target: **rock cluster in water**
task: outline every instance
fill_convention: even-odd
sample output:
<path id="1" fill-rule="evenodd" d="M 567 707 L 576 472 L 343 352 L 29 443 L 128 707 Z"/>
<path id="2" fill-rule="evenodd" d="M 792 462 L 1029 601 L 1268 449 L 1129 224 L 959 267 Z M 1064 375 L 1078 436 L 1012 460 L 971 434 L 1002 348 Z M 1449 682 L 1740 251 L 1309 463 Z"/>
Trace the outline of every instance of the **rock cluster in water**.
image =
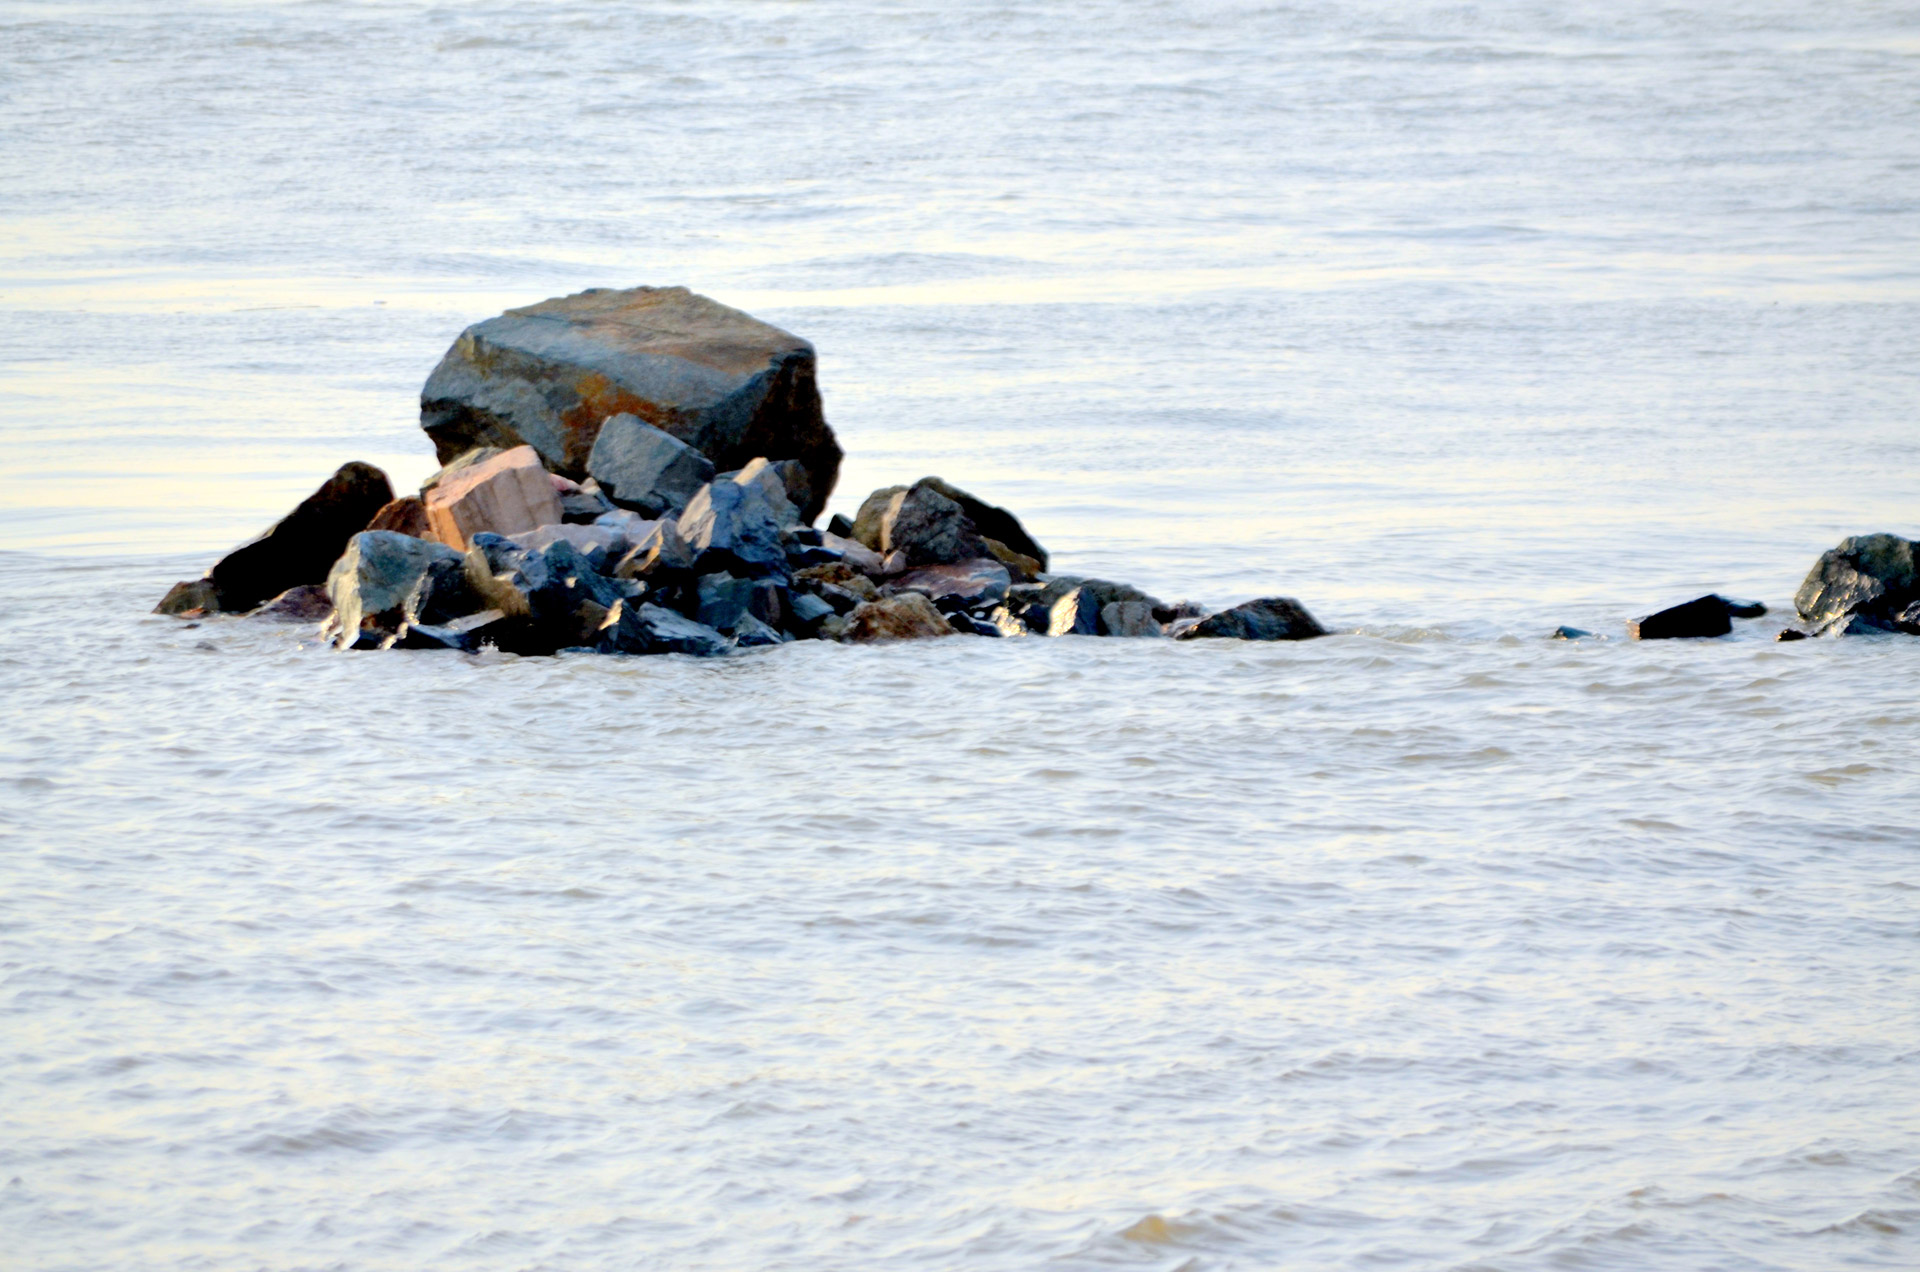
<path id="1" fill-rule="evenodd" d="M 156 609 L 167 614 L 249 613 L 323 625 L 340 648 L 426 648 L 712 654 L 806 638 L 858 642 L 970 635 L 1004 638 L 1034 635 L 1304 640 L 1326 631 L 1296 600 L 1272 596 L 1217 612 L 1163 601 L 1122 583 L 1050 573 L 1049 555 L 1012 513 L 934 476 L 872 492 L 853 517 L 814 527 L 834 488 L 842 453 L 822 412 L 810 343 L 681 287 L 594 290 L 514 310 L 466 329 L 431 374 L 421 394 L 421 420 L 443 466 L 416 495 L 396 497 L 384 472 L 350 462 L 264 535 L 226 555 L 200 579 L 176 584 Z M 1870 632 L 1920 633 L 1920 585 L 1915 542 L 1888 533 L 1850 538 L 1818 559 L 1794 599 L 1802 625 L 1781 631 L 1779 640 Z M 1641 640 L 1721 636 L 1765 607 L 1712 594 L 1629 621 L 1628 635 Z M 1579 640 L 1592 633 L 1561 626 L 1554 637 Z"/>
<path id="2" fill-rule="evenodd" d="M 681 288 L 590 291 L 508 312 L 464 331 L 425 384 L 421 420 L 444 465 L 417 494 L 396 498 L 385 473 L 349 463 L 264 535 L 224 557 L 201 579 L 176 584 L 156 611 L 185 616 L 233 612 L 324 623 L 324 634 L 341 648 L 494 648 L 526 655 L 580 649 L 609 653 L 710 655 L 807 638 L 859 642 L 971 635 L 999 638 L 1044 635 L 1303 640 L 1326 632 L 1294 599 L 1270 597 L 1217 612 L 1163 601 L 1125 584 L 1050 573 L 1049 555 L 1012 513 L 936 477 L 872 492 L 853 518 L 814 527 L 836 481 L 841 452 L 820 410 L 813 348 L 805 341 Z"/>

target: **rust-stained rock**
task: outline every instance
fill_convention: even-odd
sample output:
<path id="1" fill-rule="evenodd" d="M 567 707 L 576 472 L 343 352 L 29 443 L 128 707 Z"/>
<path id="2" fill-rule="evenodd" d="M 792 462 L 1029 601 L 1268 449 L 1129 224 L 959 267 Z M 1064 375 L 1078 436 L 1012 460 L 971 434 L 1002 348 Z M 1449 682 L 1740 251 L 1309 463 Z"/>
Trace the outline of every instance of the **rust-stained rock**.
<path id="1" fill-rule="evenodd" d="M 563 512 L 559 497 L 532 446 L 519 446 L 441 478 L 424 497 L 433 538 L 464 553 L 473 535 L 486 532 L 508 535 L 562 522 Z"/>
<path id="2" fill-rule="evenodd" d="M 927 598 L 917 593 L 905 593 L 862 604 L 846 617 L 847 626 L 838 638 L 843 641 L 859 643 L 939 637 L 954 634 L 946 619 Z"/>
<path id="3" fill-rule="evenodd" d="M 424 502 L 420 497 L 408 495 L 394 499 L 379 509 L 364 528 L 371 530 L 387 530 L 422 538 L 432 537 Z"/>
<path id="4" fill-rule="evenodd" d="M 995 603 L 1006 597 L 1011 580 L 1007 568 L 992 559 L 974 559 L 951 564 L 927 566 L 906 572 L 889 582 L 886 589 L 889 594 L 917 592 L 938 603 L 945 601 L 958 603 L 967 608 Z"/>
<path id="5" fill-rule="evenodd" d="M 755 457 L 799 460 L 807 469 L 809 501 L 801 514 L 810 524 L 824 506 L 837 477 L 841 451 L 821 411 L 813 346 L 805 340 L 681 287 L 596 289 L 512 310 L 467 328 L 449 350 L 423 387 L 420 419 L 443 461 L 477 445 L 532 445 L 550 469 L 582 478 L 602 423 L 610 416 L 628 412 L 699 450 L 722 471 L 740 468 Z"/>
<path id="6" fill-rule="evenodd" d="M 197 618 L 209 613 L 217 613 L 219 609 L 217 592 L 209 579 L 184 580 L 173 585 L 154 609 L 153 613 L 185 618 Z"/>

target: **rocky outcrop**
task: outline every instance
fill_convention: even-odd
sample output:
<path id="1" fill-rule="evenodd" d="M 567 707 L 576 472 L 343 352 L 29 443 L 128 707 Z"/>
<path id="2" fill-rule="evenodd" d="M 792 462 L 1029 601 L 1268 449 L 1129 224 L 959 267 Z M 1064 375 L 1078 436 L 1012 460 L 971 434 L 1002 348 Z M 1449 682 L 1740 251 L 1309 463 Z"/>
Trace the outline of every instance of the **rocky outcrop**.
<path id="1" fill-rule="evenodd" d="M 976 532 L 985 539 L 1034 562 L 1033 573 L 1045 572 L 1049 564 L 1049 554 L 1029 534 L 1016 517 L 1006 509 L 991 504 L 937 477 L 924 477 L 915 485 L 933 490 L 957 504 L 972 523 Z M 1005 563 L 1012 564 L 1001 553 L 994 553 Z"/>
<path id="2" fill-rule="evenodd" d="M 602 425 L 610 417 L 628 413 L 693 447 L 723 471 L 739 468 L 755 457 L 798 460 L 808 474 L 809 500 L 800 513 L 811 524 L 833 490 L 842 453 L 820 409 L 814 349 L 807 341 L 680 287 L 596 289 L 513 310 L 467 328 L 448 351 L 421 391 L 421 421 L 443 461 L 478 445 L 532 445 L 550 469 L 577 478 L 585 475 Z"/>
<path id="3" fill-rule="evenodd" d="M 1893 534 L 1879 534 L 1851 537 L 1822 555 L 1803 581 L 1794 598 L 1799 618 L 1816 634 L 1833 635 L 1877 631 L 1903 631 L 1919 626 L 1906 618 L 1909 608 L 1920 602 L 1920 569 L 1916 569 L 1916 554 L 1920 544 Z"/>
<path id="4" fill-rule="evenodd" d="M 356 462 L 343 465 L 331 478 L 261 536 L 227 554 L 208 571 L 203 582 L 176 584 L 154 612 L 176 614 L 249 611 L 293 587 L 323 583 L 352 536 L 361 531 L 394 497 L 387 475 L 371 465 Z"/>
<path id="5" fill-rule="evenodd" d="M 1297 641 L 1328 635 L 1327 631 L 1295 600 L 1283 596 L 1253 600 L 1206 617 L 1177 634 L 1177 639 L 1228 638 L 1257 641 Z"/>
<path id="6" fill-rule="evenodd" d="M 463 552 L 474 535 L 484 532 L 507 535 L 564 522 L 560 498 L 533 448 L 521 445 L 441 475 L 423 498 L 434 538 Z"/>

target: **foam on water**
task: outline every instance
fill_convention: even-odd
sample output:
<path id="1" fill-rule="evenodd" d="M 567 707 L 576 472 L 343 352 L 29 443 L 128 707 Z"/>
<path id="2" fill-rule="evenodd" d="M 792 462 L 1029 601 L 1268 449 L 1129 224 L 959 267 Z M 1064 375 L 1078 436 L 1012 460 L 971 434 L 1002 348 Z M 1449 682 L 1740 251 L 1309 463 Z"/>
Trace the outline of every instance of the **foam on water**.
<path id="1" fill-rule="evenodd" d="M 0 703 L 0 1223 L 9 1257 L 30 1268 L 1908 1268 L 1920 1261 L 1920 997 L 1914 969 L 1920 642 L 1771 642 L 1812 557 L 1848 532 L 1919 532 L 1920 51 L 1911 14 L 1884 7 L 1185 5 L 374 4 L 0 5 Z M 801 645 L 723 661 L 333 654 L 304 629 L 148 617 L 153 599 L 354 457 L 414 481 L 432 465 L 414 418 L 418 385 L 459 327 L 511 304 L 598 284 L 685 283 L 809 336 L 848 463 L 836 503 L 933 471 L 1019 510 L 1061 567 L 1211 601 L 1293 594 L 1342 634 L 1299 646 L 1031 640 L 862 649 Z M 1764 598 L 1776 612 L 1720 642 L 1627 643 L 1624 618 L 1710 588 Z M 1563 621 L 1615 639 L 1547 641 Z"/>

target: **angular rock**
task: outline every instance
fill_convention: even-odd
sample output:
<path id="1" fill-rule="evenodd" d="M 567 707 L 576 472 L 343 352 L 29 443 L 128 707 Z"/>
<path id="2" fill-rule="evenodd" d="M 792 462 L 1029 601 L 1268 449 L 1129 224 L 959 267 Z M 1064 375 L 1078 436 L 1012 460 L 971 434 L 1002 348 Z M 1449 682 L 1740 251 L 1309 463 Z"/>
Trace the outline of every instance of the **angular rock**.
<path id="1" fill-rule="evenodd" d="M 838 535 L 830 530 L 822 535 L 821 547 L 840 553 L 840 558 L 855 569 L 870 577 L 886 574 L 883 556 L 870 549 L 856 539 Z"/>
<path id="2" fill-rule="evenodd" d="M 500 609 L 510 618 L 526 619 L 512 645 L 502 639 L 500 647 L 516 653 L 550 653 L 563 648 L 598 642 L 598 631 L 608 612 L 626 597 L 620 586 L 598 574 L 566 539 L 557 540 L 536 551 L 524 548 L 501 536 L 483 532 L 477 535 L 465 558 L 467 579 L 488 607 Z"/>
<path id="3" fill-rule="evenodd" d="M 998 540 L 987 537 L 984 542 L 991 556 L 1007 567 L 1011 576 L 1016 582 L 1029 583 L 1036 581 L 1044 570 L 1043 564 L 1036 558 L 1017 552 Z"/>
<path id="4" fill-rule="evenodd" d="M 433 558 L 408 592 L 401 606 L 402 617 L 407 624 L 443 625 L 465 617 L 484 608 L 484 602 L 467 577 L 464 557 L 457 556 Z"/>
<path id="5" fill-rule="evenodd" d="M 388 530 L 421 538 L 430 537 L 431 531 L 424 503 L 418 496 L 409 495 L 396 498 L 379 509 L 364 528 L 372 530 Z"/>
<path id="6" fill-rule="evenodd" d="M 1101 602 L 1095 593 L 1085 588 L 1074 588 L 1054 602 L 1050 608 L 1047 632 L 1049 636 L 1081 635 L 1096 636 L 1101 634 Z"/>
<path id="7" fill-rule="evenodd" d="M 461 451 L 451 459 L 441 456 L 442 467 L 426 479 L 419 490 L 422 499 L 441 482 L 468 468 L 505 453 L 509 447 L 499 446 L 478 446 Z"/>
<path id="8" fill-rule="evenodd" d="M 1714 637 L 1728 634 L 1732 627 L 1726 603 L 1718 595 L 1710 594 L 1689 602 L 1629 621 L 1627 627 L 1630 637 L 1639 640 Z"/>
<path id="9" fill-rule="evenodd" d="M 830 519 L 827 528 L 827 533 L 843 538 L 854 538 L 854 532 L 853 522 L 843 515 L 836 513 Z"/>
<path id="10" fill-rule="evenodd" d="M 873 524 L 873 539 L 857 534 L 863 543 L 886 556 L 901 552 L 908 567 L 950 563 L 990 556 L 987 546 L 959 504 L 924 483 L 892 493 L 876 517 L 869 517 L 869 505 L 863 505 L 861 518 L 856 521 L 856 531 Z"/>
<path id="11" fill-rule="evenodd" d="M 652 604 L 633 604 L 623 601 L 611 609 L 601 625 L 595 645 L 601 652 L 643 655 L 682 653 L 698 656 L 717 656 L 728 652 L 733 643 L 718 632 L 682 615 Z"/>
<path id="12" fill-rule="evenodd" d="M 404 623 L 382 648 L 417 649 L 447 649 L 474 653 L 484 646 L 497 644 L 503 632 L 515 624 L 499 610 L 488 609 L 453 619 L 443 624 Z"/>
<path id="13" fill-rule="evenodd" d="M 958 504 L 981 536 L 999 543 L 1014 553 L 1030 559 L 1037 563 L 1032 573 L 1037 574 L 1048 569 L 1049 557 L 1045 549 L 1032 538 L 1014 515 L 1002 507 L 989 504 L 937 477 L 930 476 L 920 480 L 915 485 L 932 489 Z"/>
<path id="14" fill-rule="evenodd" d="M 757 485 L 715 480 L 696 492 L 677 520 L 677 531 L 695 557 L 696 567 L 701 573 L 720 571 L 748 575 L 786 572 L 787 567 L 778 514 Z"/>
<path id="15" fill-rule="evenodd" d="M 326 588 L 334 610 L 330 624 L 335 643 L 344 648 L 355 646 L 364 631 L 391 632 L 405 620 L 404 604 L 435 562 L 461 562 L 461 555 L 443 544 L 391 531 L 364 531 L 353 536 L 327 576 Z"/>
<path id="16" fill-rule="evenodd" d="M 604 517 L 616 511 L 615 505 L 595 486 L 570 493 L 563 493 L 560 497 L 563 522 L 570 524 L 596 524 Z"/>
<path id="17" fill-rule="evenodd" d="M 352 538 L 394 497 L 386 475 L 371 465 L 356 462 L 343 465 L 328 481 L 261 536 L 229 553 L 207 572 L 206 581 L 211 584 L 211 608 L 205 588 L 183 592 L 177 584 L 155 611 L 182 614 L 194 608 L 206 612 L 247 612 L 295 586 L 325 583 L 330 569 Z"/>
<path id="18" fill-rule="evenodd" d="M 470 466 L 438 482 L 424 498 L 435 539 L 464 552 L 475 535 L 484 532 L 506 535 L 562 523 L 563 513 L 559 498 L 531 447 L 517 447 Z"/>
<path id="19" fill-rule="evenodd" d="M 1023 613 L 1018 613 L 1003 604 L 995 608 L 989 613 L 988 620 L 1002 637 L 1023 637 L 1035 634 L 1035 630 L 1028 622 Z"/>
<path id="20" fill-rule="evenodd" d="M 1162 625 L 1156 618 L 1153 605 L 1140 601 L 1108 602 L 1101 607 L 1100 616 L 1101 627 L 1106 635 L 1116 637 L 1144 637 L 1159 638 L 1165 635 Z"/>
<path id="21" fill-rule="evenodd" d="M 608 418 L 602 425 L 587 462 L 588 470 L 606 493 L 619 503 L 656 518 L 665 512 L 678 512 L 702 486 L 715 479 L 715 466 L 704 454 L 671 434 L 646 423 L 634 415 L 623 413 Z"/>
<path id="22" fill-rule="evenodd" d="M 219 611 L 219 599 L 217 590 L 209 578 L 176 582 L 151 612 L 178 617 L 198 617 Z"/>
<path id="23" fill-rule="evenodd" d="M 1801 619 L 1823 634 L 1851 616 L 1865 621 L 1847 626 L 1853 630 L 1897 630 L 1896 618 L 1920 598 L 1920 570 L 1915 567 L 1920 543 L 1885 533 L 1847 538 L 1820 557 L 1795 594 L 1795 607 Z"/>
<path id="24" fill-rule="evenodd" d="M 1809 638 L 1809 633 L 1805 630 L 1789 627 L 1781 630 L 1776 636 L 1776 641 L 1783 642 L 1803 641 Z"/>
<path id="25" fill-rule="evenodd" d="M 808 342 L 681 287 L 593 290 L 513 310 L 468 328 L 451 347 L 422 389 L 421 422 L 443 459 L 477 445 L 533 445 L 553 470 L 577 477 L 585 472 L 603 421 L 625 412 L 666 432 L 700 451 L 721 470 L 737 468 L 756 456 L 798 460 L 808 472 L 811 498 L 801 513 L 811 523 L 835 486 L 841 452 L 820 410 L 814 349 Z"/>
<path id="26" fill-rule="evenodd" d="M 762 647 L 790 642 L 790 637 L 751 614 L 743 614 L 733 632 L 735 642 L 738 647 Z"/>
<path id="27" fill-rule="evenodd" d="M 996 603 L 1006 597 L 1011 581 L 1007 568 L 993 559 L 975 559 L 952 564 L 928 566 L 906 572 L 887 584 L 886 593 L 918 592 L 935 601 L 939 608 L 950 608 L 940 602 L 955 601 L 968 608 Z"/>
<path id="28" fill-rule="evenodd" d="M 1293 598 L 1273 597 L 1253 600 L 1212 615 L 1177 633 L 1176 639 L 1223 638 L 1263 641 L 1298 641 L 1326 635 L 1326 630 Z"/>
<path id="29" fill-rule="evenodd" d="M 1167 608 L 1158 599 L 1130 585 L 1099 579 L 1060 575 L 1051 577 L 1044 584 L 1016 586 L 1008 591 L 1011 600 L 1030 600 L 1051 608 L 1060 598 L 1077 589 L 1084 589 L 1101 606 L 1119 602 L 1142 602 L 1157 609 Z"/>
<path id="30" fill-rule="evenodd" d="M 693 618 L 704 625 L 723 632 L 731 631 L 737 627 L 741 618 L 747 616 L 753 602 L 756 580 L 737 578 L 725 572 L 700 576 L 697 587 L 698 606 Z"/>
<path id="31" fill-rule="evenodd" d="M 861 604 L 846 619 L 847 626 L 838 639 L 848 642 L 861 643 L 940 637 L 954 634 L 946 619 L 927 598 L 917 593 L 906 593 Z"/>
<path id="32" fill-rule="evenodd" d="M 272 621 L 305 623 L 325 621 L 333 612 L 332 602 L 324 585 L 306 584 L 288 590 L 251 612 L 250 617 L 267 619 Z"/>
<path id="33" fill-rule="evenodd" d="M 537 551 L 542 550 L 552 543 L 564 540 L 585 558 L 590 566 L 598 572 L 609 572 L 611 565 L 632 549 L 622 532 L 614 527 L 595 524 L 577 524 L 555 523 L 505 536 L 520 546 Z"/>
<path id="34" fill-rule="evenodd" d="M 624 579 L 656 579 L 691 574 L 695 564 L 695 554 L 680 536 L 676 522 L 671 519 L 663 519 L 654 525 L 612 570 L 614 577 Z"/>
<path id="35" fill-rule="evenodd" d="M 843 562 L 839 562 L 801 568 L 793 575 L 796 586 L 808 586 L 818 584 L 831 584 L 856 594 L 863 600 L 879 599 L 880 591 L 864 573 Z"/>
<path id="36" fill-rule="evenodd" d="M 777 464 L 762 457 L 757 457 L 741 469 L 721 474 L 713 480 L 728 480 L 737 485 L 755 487 L 772 510 L 783 530 L 800 525 L 800 505 L 794 500 L 788 479 L 788 472 L 797 472 L 803 490 L 807 476 L 795 461 L 781 461 Z"/>
<path id="37" fill-rule="evenodd" d="M 874 490 L 863 500 L 847 530 L 837 530 L 830 524 L 829 533 L 843 535 L 878 553 L 882 553 L 881 544 L 882 524 L 892 500 L 909 489 L 905 486 L 895 485 Z"/>
<path id="38" fill-rule="evenodd" d="M 823 598 L 806 592 L 797 592 L 792 595 L 789 607 L 787 629 L 800 635 L 809 636 L 817 633 L 822 623 L 836 613 L 835 607 Z"/>

